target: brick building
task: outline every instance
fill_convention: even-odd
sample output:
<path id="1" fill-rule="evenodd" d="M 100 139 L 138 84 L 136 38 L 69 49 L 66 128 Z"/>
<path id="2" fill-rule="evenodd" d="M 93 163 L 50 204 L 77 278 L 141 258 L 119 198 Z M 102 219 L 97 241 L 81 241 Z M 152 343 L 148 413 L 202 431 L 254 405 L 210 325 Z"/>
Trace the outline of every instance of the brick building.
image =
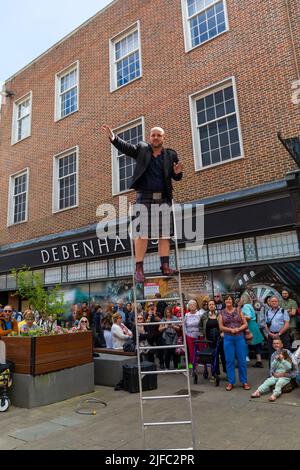
<path id="1" fill-rule="evenodd" d="M 15 288 L 10 272 L 12 267 L 27 265 L 44 273 L 46 286 L 61 282 L 69 301 L 131 295 L 131 266 L 127 244 L 97 240 L 95 228 L 98 221 L 96 211 L 99 204 L 112 202 L 117 207 L 120 194 L 134 200 L 134 193 L 128 189 L 134 163 L 128 158 L 115 152 L 100 130 L 102 123 L 110 124 L 124 139 L 133 142 L 147 137 L 152 126 L 159 125 L 166 130 L 168 147 L 175 148 L 184 163 L 184 179 L 175 185 L 175 199 L 180 202 L 202 201 L 205 205 L 205 247 L 194 253 L 182 248 L 183 289 L 186 295 L 243 290 L 251 287 L 259 298 L 287 283 L 295 290 L 299 283 L 300 261 L 298 230 L 300 222 L 296 208 L 299 192 L 296 166 L 277 138 L 277 131 L 281 130 L 284 136 L 295 136 L 299 131 L 300 106 L 292 102 L 292 83 L 299 79 L 300 45 L 300 12 L 298 0 L 250 0 L 115 0 L 108 6 L 6 81 L 5 88 L 13 93 L 1 109 L 0 132 L 1 217 L 0 224 L 0 302 L 17 302 L 11 295 Z M 145 264 L 148 272 L 158 272 L 158 259 L 150 253 Z"/>

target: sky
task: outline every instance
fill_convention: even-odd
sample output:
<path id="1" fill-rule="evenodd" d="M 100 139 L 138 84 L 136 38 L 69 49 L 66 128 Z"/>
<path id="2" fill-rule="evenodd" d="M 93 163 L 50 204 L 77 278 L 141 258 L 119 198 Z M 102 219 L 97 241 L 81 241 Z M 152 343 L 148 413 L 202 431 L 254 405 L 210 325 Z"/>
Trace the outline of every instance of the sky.
<path id="1" fill-rule="evenodd" d="M 0 9 L 1 13 L 0 26 L 0 90 L 1 90 L 3 82 L 29 63 L 65 36 L 71 32 L 111 2 L 112 0 L 17 0 L 11 2 L 0 0 Z"/>

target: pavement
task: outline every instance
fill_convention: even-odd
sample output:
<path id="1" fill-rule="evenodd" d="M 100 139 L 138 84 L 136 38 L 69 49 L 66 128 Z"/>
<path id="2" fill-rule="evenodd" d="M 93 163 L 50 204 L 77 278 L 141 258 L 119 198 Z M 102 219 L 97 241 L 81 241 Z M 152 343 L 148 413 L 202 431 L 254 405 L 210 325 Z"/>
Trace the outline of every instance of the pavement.
<path id="1" fill-rule="evenodd" d="M 125 391 L 114 391 L 112 387 L 96 386 L 94 393 L 62 402 L 29 410 L 11 406 L 7 412 L 0 414 L 0 450 L 139 450 L 143 449 L 143 444 L 140 415 L 139 394 L 131 394 Z M 192 400 L 196 442 L 196 449 L 209 450 L 275 450 L 300 449 L 300 436 L 298 432 L 300 419 L 300 387 L 285 395 L 273 403 L 268 402 L 268 394 L 256 400 L 250 398 L 251 393 L 267 376 L 267 363 L 264 361 L 264 369 L 248 368 L 248 380 L 252 387 L 252 391 L 245 391 L 238 385 L 230 392 L 225 391 L 226 379 L 222 375 L 219 388 L 212 382 L 203 378 L 200 370 L 198 383 L 194 384 L 191 377 Z M 149 449 L 179 449 L 191 447 L 190 428 L 186 426 L 150 428 L 146 433 L 146 442 Z M 189 418 L 187 401 L 183 399 L 149 401 L 145 405 L 145 421 L 163 421 L 185 420 Z M 172 395 L 186 390 L 186 379 L 183 374 L 158 376 L 159 389 L 146 393 L 150 395 Z M 108 405 L 96 404 L 84 402 L 88 398 L 98 399 Z M 77 413 L 76 409 L 80 406 L 83 413 L 95 411 L 95 415 Z"/>

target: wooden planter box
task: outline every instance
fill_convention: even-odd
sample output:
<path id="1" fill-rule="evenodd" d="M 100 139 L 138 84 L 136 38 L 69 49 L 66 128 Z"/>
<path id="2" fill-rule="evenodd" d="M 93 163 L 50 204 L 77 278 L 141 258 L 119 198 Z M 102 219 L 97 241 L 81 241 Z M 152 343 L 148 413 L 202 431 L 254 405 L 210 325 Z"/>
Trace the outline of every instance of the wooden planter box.
<path id="1" fill-rule="evenodd" d="M 34 376 L 91 363 L 93 362 L 93 349 L 92 332 L 77 333 L 39 337 L 1 337 L 6 345 L 6 358 L 14 363 L 14 373 L 25 374 Z"/>

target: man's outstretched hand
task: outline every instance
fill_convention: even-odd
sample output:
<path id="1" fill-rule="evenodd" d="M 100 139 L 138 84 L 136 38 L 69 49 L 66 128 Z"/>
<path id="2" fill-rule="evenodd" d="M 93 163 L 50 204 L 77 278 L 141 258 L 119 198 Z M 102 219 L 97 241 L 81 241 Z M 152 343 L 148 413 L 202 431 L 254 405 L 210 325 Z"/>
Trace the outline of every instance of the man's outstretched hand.
<path id="1" fill-rule="evenodd" d="M 176 175 L 181 173 L 183 170 L 183 163 L 181 162 L 176 163 L 178 164 L 174 163 L 173 168 L 174 172 Z"/>
<path id="2" fill-rule="evenodd" d="M 108 138 L 112 140 L 114 137 L 114 135 L 111 128 L 107 125 L 105 124 L 101 126 L 101 129 L 104 131 Z"/>

